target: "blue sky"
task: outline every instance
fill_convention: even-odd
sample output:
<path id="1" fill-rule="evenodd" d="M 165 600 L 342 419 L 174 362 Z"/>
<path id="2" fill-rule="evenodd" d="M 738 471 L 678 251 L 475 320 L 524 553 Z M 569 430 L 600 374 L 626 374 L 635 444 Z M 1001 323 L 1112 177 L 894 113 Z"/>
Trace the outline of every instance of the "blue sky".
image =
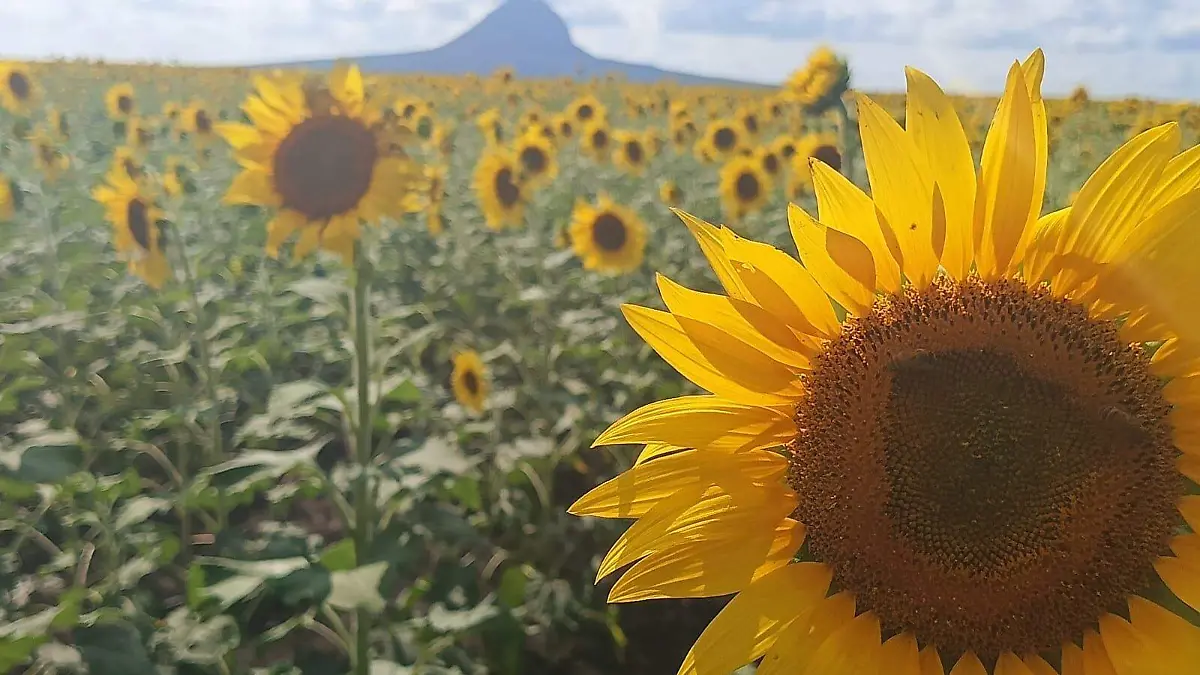
<path id="1" fill-rule="evenodd" d="M 577 44 L 598 56 L 653 64 L 661 67 L 763 82 L 779 82 L 819 42 L 828 41 L 850 58 L 856 86 L 874 91 L 903 89 L 903 65 L 910 64 L 927 71 L 948 88 L 966 92 L 997 91 L 1010 62 L 1040 45 L 1048 52 L 1047 93 L 1064 93 L 1080 83 L 1102 97 L 1131 94 L 1176 99 L 1200 99 L 1200 0 L 546 0 L 567 20 Z M 239 63 L 426 49 L 451 39 L 494 8 L 500 0 L 0 0 L 0 56 L 37 57 L 88 55 L 116 60 L 175 60 L 187 63 Z"/>

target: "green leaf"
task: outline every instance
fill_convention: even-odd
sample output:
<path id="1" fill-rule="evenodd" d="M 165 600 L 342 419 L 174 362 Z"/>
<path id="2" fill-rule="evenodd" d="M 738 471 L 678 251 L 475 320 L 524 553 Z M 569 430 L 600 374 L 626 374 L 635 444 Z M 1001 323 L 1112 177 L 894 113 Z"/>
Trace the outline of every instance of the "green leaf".
<path id="1" fill-rule="evenodd" d="M 14 446 L 7 449 L 0 448 L 0 468 L 16 480 L 31 483 L 58 483 L 80 469 L 83 464 L 83 454 L 78 436 L 73 430 L 55 430 L 47 428 L 41 423 L 34 426 L 28 423 L 18 426 L 18 433 L 26 437 Z"/>
<path id="2" fill-rule="evenodd" d="M 339 572 L 353 569 L 356 565 L 356 554 L 353 539 L 345 538 L 327 547 L 321 554 L 319 560 L 320 564 L 331 572 Z"/>
<path id="3" fill-rule="evenodd" d="M 228 653 L 236 649 L 240 643 L 239 631 L 235 620 L 229 615 L 219 615 L 206 620 L 185 608 L 177 608 L 167 615 L 162 631 L 155 636 L 154 643 L 165 645 L 177 660 L 188 663 L 207 665 L 216 665 Z"/>
<path id="4" fill-rule="evenodd" d="M 75 627 L 79 620 L 81 593 L 77 591 L 68 591 L 56 607 L 49 608 L 37 613 L 4 623 L 0 623 L 0 671 L 6 672 L 29 660 L 36 648 L 49 640 L 51 632 Z"/>
<path id="5" fill-rule="evenodd" d="M 410 667 L 401 665 L 390 661 L 376 660 L 372 660 L 369 665 L 369 675 L 414 675 L 414 670 Z"/>
<path id="6" fill-rule="evenodd" d="M 510 608 L 514 608 L 523 604 L 529 576 L 523 566 L 514 566 L 509 568 L 503 573 L 497 595 L 499 602 Z"/>
<path id="7" fill-rule="evenodd" d="M 255 484 L 267 482 L 273 483 L 290 472 L 302 467 L 316 468 L 315 458 L 319 452 L 330 441 L 328 436 L 299 448 L 288 451 L 256 450 L 245 450 L 232 459 L 202 471 L 199 475 L 207 477 L 213 486 L 234 493 L 240 493 L 252 488 Z"/>
<path id="8" fill-rule="evenodd" d="M 125 501 L 119 510 L 114 521 L 114 528 L 121 530 L 143 522 L 152 515 L 170 508 L 171 502 L 165 499 L 142 496 L 138 496 Z"/>
<path id="9" fill-rule="evenodd" d="M 347 571 L 334 572 L 332 576 L 332 589 L 326 601 L 333 607 L 346 610 L 363 609 L 374 612 L 382 611 L 387 604 L 379 592 L 379 586 L 388 567 L 387 562 L 377 562 Z"/>
<path id="10" fill-rule="evenodd" d="M 147 654 L 139 634 L 131 624 L 123 623 L 105 623 L 81 627 L 74 631 L 75 646 L 80 650 L 87 665 L 89 675 L 158 675 L 157 670 Z"/>
<path id="11" fill-rule="evenodd" d="M 218 558 L 204 558 L 197 561 L 204 564 L 222 568 L 235 572 L 232 576 L 204 588 L 203 592 L 205 596 L 215 599 L 223 610 L 234 604 L 259 592 L 268 580 L 280 579 L 299 570 L 309 567 L 310 563 L 305 557 L 295 557 L 256 561 L 246 561 Z"/>
<path id="12" fill-rule="evenodd" d="M 480 625 L 497 614 L 497 610 L 492 604 L 482 603 L 472 608 L 464 610 L 450 610 L 440 603 L 432 606 L 425 617 L 427 624 L 436 631 L 448 633 L 465 631 Z"/>

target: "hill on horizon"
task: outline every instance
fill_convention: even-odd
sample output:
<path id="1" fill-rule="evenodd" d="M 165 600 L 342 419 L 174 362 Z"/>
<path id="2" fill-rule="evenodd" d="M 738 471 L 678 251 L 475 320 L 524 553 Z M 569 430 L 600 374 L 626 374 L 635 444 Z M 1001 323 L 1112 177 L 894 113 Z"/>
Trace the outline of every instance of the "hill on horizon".
<path id="1" fill-rule="evenodd" d="M 355 61 L 364 72 L 383 73 L 405 72 L 460 75 L 469 73 L 488 74 L 502 67 L 510 67 L 521 77 L 535 78 L 572 77 L 587 78 L 614 74 L 633 82 L 652 82 L 670 80 L 683 84 L 746 87 L 762 87 L 766 85 L 664 70 L 656 67 L 597 58 L 577 46 L 571 38 L 567 24 L 544 0 L 506 0 L 501 5 L 461 35 L 440 47 L 418 52 L 337 57 Z M 265 64 L 258 67 L 329 69 L 336 60 L 332 58 L 285 63 Z"/>

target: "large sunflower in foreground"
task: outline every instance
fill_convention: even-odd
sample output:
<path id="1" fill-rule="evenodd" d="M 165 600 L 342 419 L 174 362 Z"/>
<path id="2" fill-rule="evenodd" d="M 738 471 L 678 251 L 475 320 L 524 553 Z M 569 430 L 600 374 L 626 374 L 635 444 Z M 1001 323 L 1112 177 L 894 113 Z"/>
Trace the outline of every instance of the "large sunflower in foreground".
<path id="1" fill-rule="evenodd" d="M 580 199 L 575 205 L 569 230 L 571 245 L 586 269 L 610 273 L 621 273 L 633 270 L 641 265 L 647 237 L 645 226 L 632 209 L 614 202 L 606 195 L 601 194 L 594 205 Z"/>
<path id="2" fill-rule="evenodd" d="M 29 113 L 32 107 L 36 103 L 40 91 L 37 82 L 26 65 L 19 63 L 11 62 L 9 63 L 0 63 L 0 107 L 4 107 L 14 114 L 25 115 Z"/>
<path id="3" fill-rule="evenodd" d="M 465 408 L 477 414 L 482 412 L 485 408 L 489 388 L 485 366 L 479 354 L 472 350 L 467 350 L 453 356 L 453 368 L 451 378 L 451 386 L 457 402 Z"/>
<path id="4" fill-rule="evenodd" d="M 142 279 L 153 288 L 161 288 L 169 277 L 170 270 L 163 248 L 164 239 L 160 224 L 163 214 L 142 183 L 136 182 L 123 172 L 111 170 L 105 177 L 106 182 L 93 190 L 93 197 L 104 207 L 106 218 L 113 226 L 115 247 L 120 255 L 127 260 L 129 271 Z"/>
<path id="5" fill-rule="evenodd" d="M 1174 155 L 1181 134 L 1174 123 L 1151 129 L 1117 150 L 1086 183 L 1073 207 L 1038 218 L 1046 180 L 1047 133 L 1040 87 L 1044 61 L 1039 51 L 1010 70 L 977 176 L 964 131 L 951 101 L 926 74 L 908 70 L 907 130 L 867 97 L 858 98 L 859 124 L 873 198 L 822 163 L 812 164 L 820 221 L 792 205 L 788 220 L 801 259 L 682 214 L 728 295 L 695 292 L 660 277 L 667 312 L 625 305 L 628 322 L 665 360 L 709 394 L 650 403 L 609 427 L 596 444 L 646 443 L 634 468 L 589 492 L 570 508 L 577 515 L 637 519 L 600 564 L 599 578 L 631 564 L 609 594 L 612 602 L 735 594 L 686 656 L 681 673 L 722 675 L 759 658 L 758 675 L 893 673 L 908 675 L 1159 675 L 1195 673 L 1200 663 L 1200 629 L 1183 617 L 1200 604 L 1200 315 L 1193 307 L 1200 284 L 1200 148 Z"/>
<path id="6" fill-rule="evenodd" d="M 475 167 L 472 184 L 488 229 L 499 230 L 507 226 L 516 226 L 522 224 L 528 197 L 526 188 L 520 181 L 520 162 L 512 152 L 498 148 L 493 148 L 484 152 Z"/>
<path id="7" fill-rule="evenodd" d="M 233 147 L 242 171 L 233 181 L 225 196 L 226 203 L 259 205 L 278 209 L 274 219 L 268 224 L 267 253 L 276 256 L 281 245 L 295 234 L 300 234 L 292 254 L 300 258 L 319 247 L 333 252 L 350 261 L 362 222 L 377 224 L 382 217 L 402 215 L 404 196 L 421 182 L 418 168 L 394 144 L 392 134 L 385 129 L 380 111 L 365 98 L 361 74 L 356 66 L 339 65 L 326 82 L 256 79 L 257 92 L 242 105 L 252 124 L 220 123 L 215 128 Z"/>

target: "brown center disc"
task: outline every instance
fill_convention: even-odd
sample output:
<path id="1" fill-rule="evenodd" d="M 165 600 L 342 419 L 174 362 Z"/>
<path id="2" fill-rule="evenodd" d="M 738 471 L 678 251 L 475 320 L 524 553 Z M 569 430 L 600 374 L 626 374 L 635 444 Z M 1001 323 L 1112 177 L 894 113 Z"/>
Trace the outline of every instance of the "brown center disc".
<path id="1" fill-rule="evenodd" d="M 837 585 L 856 594 L 860 611 L 873 610 L 887 632 L 911 631 L 921 643 L 935 645 L 946 659 L 971 649 L 986 661 L 1004 652 L 1047 652 L 1078 638 L 1107 612 L 1121 612 L 1129 595 L 1145 590 L 1154 579 L 1153 562 L 1164 551 L 1178 521 L 1175 504 L 1184 486 L 1177 472 L 1161 382 L 1147 371 L 1148 357 L 1141 346 L 1120 342 L 1114 323 L 1092 321 L 1083 308 L 1015 282 L 950 281 L 942 277 L 926 290 L 880 300 L 870 315 L 848 321 L 841 336 L 829 343 L 805 381 L 807 396 L 797 409 L 790 481 L 801 499 L 796 516 L 809 527 L 808 545 L 814 558 L 832 565 Z"/>
<path id="2" fill-rule="evenodd" d="M 628 237 L 626 225 L 621 218 L 611 212 L 603 212 L 595 220 L 592 228 L 594 241 L 599 248 L 607 252 L 619 252 L 624 246 Z"/>
<path id="3" fill-rule="evenodd" d="M 357 120 L 344 116 L 324 115 L 307 119 L 296 125 L 281 142 L 274 156 L 274 184 L 282 198 L 283 206 L 298 211 L 311 220 L 321 220 L 350 211 L 357 207 L 370 188 L 378 153 L 375 135 Z"/>

